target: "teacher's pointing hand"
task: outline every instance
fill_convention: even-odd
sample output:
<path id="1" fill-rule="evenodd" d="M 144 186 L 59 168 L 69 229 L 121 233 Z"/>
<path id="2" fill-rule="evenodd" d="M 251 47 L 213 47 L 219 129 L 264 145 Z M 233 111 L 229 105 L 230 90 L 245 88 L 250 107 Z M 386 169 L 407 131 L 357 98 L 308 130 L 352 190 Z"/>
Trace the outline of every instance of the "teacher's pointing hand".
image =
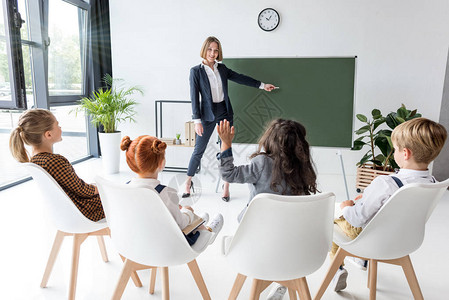
<path id="1" fill-rule="evenodd" d="M 265 84 L 264 86 L 264 90 L 265 90 L 269 92 L 270 92 L 275 89 L 275 86 L 271 84 Z"/>

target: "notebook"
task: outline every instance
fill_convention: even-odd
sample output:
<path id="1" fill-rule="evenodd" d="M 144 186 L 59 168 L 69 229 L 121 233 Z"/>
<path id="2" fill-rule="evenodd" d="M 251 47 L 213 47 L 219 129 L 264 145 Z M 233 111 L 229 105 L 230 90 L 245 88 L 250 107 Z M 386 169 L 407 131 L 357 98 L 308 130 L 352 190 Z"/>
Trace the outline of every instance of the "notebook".
<path id="1" fill-rule="evenodd" d="M 193 222 L 186 227 L 182 230 L 185 235 L 187 235 L 196 229 L 200 226 L 205 223 L 205 220 L 204 220 L 200 217 L 195 214 L 194 213 L 194 218 Z"/>

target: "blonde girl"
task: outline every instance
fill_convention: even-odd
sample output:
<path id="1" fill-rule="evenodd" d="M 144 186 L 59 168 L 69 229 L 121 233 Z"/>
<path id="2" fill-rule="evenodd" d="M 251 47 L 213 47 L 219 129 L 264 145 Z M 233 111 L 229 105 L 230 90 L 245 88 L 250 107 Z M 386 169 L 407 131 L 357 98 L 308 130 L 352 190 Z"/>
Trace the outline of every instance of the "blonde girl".
<path id="1" fill-rule="evenodd" d="M 82 179 L 78 177 L 73 167 L 70 163 L 64 156 L 53 153 L 53 145 L 62 140 L 62 132 L 58 122 L 55 117 L 50 111 L 43 109 L 31 109 L 22 114 L 19 119 L 18 125 L 11 133 L 9 146 L 12 154 L 15 159 L 20 162 L 29 162 L 37 164 L 47 171 L 57 182 L 84 216 L 93 221 L 97 221 L 104 218 L 104 213 L 98 192 L 95 185 L 85 183 Z M 26 149 L 25 145 L 31 146 L 31 156 Z"/>

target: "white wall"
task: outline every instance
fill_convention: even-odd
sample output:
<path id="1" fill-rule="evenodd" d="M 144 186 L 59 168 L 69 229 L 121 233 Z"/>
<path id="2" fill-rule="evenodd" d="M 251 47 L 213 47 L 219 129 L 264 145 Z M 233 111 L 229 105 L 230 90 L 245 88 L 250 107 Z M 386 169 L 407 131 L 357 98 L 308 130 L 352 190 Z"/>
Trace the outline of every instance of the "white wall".
<path id="1" fill-rule="evenodd" d="M 386 113 L 397 108 L 404 102 L 408 108 L 416 108 L 427 117 L 438 121 L 449 40 L 449 0 L 409 1 L 381 0 L 375 1 L 345 0 L 297 0 L 275 1 L 256 0 L 198 1 L 173 0 L 161 1 L 136 0 L 120 1 L 110 1 L 113 66 L 114 76 L 125 79 L 128 83 L 141 85 L 145 90 L 145 96 L 140 99 L 139 114 L 136 124 L 121 126 L 121 130 L 132 137 L 142 134 L 154 134 L 154 99 L 189 99 L 189 68 L 200 62 L 199 51 L 203 40 L 210 35 L 215 35 L 222 41 L 224 56 L 233 57 L 320 56 L 358 56 L 355 112 L 369 114 L 374 107 Z M 331 149 L 314 149 L 314 156 L 319 172 L 330 173 L 340 173 L 340 164 Z M 261 31 L 257 24 L 258 13 L 265 7 L 274 7 L 281 14 L 281 25 L 273 32 L 269 33 Z M 347 173 L 355 174 L 354 164 L 361 157 L 362 152 L 343 151 Z"/>

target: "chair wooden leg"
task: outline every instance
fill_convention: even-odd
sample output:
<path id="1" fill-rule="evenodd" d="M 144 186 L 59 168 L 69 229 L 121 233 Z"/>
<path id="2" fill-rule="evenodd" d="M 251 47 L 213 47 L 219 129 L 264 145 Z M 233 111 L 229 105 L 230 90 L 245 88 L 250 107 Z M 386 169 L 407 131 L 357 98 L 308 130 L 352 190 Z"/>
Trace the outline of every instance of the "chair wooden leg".
<path id="1" fill-rule="evenodd" d="M 97 240 L 99 245 L 100 251 L 104 262 L 108 262 L 108 258 L 107 253 L 103 236 L 97 236 Z"/>
<path id="2" fill-rule="evenodd" d="M 56 259 L 63 241 L 65 234 L 62 232 L 58 230 L 51 250 L 43 277 L 41 283 L 40 288 L 45 288 L 46 287 L 53 268 Z"/>
<path id="3" fill-rule="evenodd" d="M 292 300 L 297 300 L 297 295 L 296 290 L 289 288 L 288 287 L 289 299 Z"/>
<path id="4" fill-rule="evenodd" d="M 407 280 L 414 297 L 415 300 L 424 300 L 423 295 L 418 282 L 410 257 L 408 255 L 400 259 L 400 262 Z"/>
<path id="5" fill-rule="evenodd" d="M 187 264 L 190 270 L 199 289 L 203 298 L 203 299 L 208 300 L 212 299 L 211 298 L 199 268 L 197 263 L 195 259 L 193 260 Z"/>
<path id="6" fill-rule="evenodd" d="M 69 300 L 74 300 L 75 298 L 76 288 L 78 269 L 79 263 L 80 249 L 81 245 L 87 237 L 89 235 L 85 234 L 74 234 L 73 241 L 72 263 L 71 275 L 69 289 Z"/>
<path id="7" fill-rule="evenodd" d="M 154 293 L 155 286 L 156 280 L 157 268 L 152 268 L 151 271 L 150 283 L 149 288 L 149 293 L 152 294 Z"/>
<path id="8" fill-rule="evenodd" d="M 229 300 L 236 300 L 246 279 L 248 277 L 246 276 L 241 274 L 237 274 L 235 281 L 229 296 L 228 299 Z"/>
<path id="9" fill-rule="evenodd" d="M 131 274 L 131 278 L 133 281 L 136 287 L 141 287 L 143 286 L 140 280 L 139 276 L 138 276 L 136 271 L 133 271 Z M 123 262 L 125 262 L 125 258 L 121 255 L 119 254 Z"/>
<path id="10" fill-rule="evenodd" d="M 266 289 L 272 282 L 273 281 L 266 281 L 257 279 L 253 279 L 253 283 L 251 289 L 250 298 L 248 299 L 253 300 L 258 300 L 262 291 Z"/>
<path id="11" fill-rule="evenodd" d="M 371 270 L 371 266 L 369 264 L 368 266 L 368 275 L 367 286 L 368 290 L 370 287 L 371 273 L 370 268 Z"/>
<path id="12" fill-rule="evenodd" d="M 135 265 L 133 261 L 126 259 L 118 282 L 115 288 L 112 298 L 112 300 L 117 300 L 121 299 L 122 296 L 130 277 L 133 272 L 135 268 Z"/>
<path id="13" fill-rule="evenodd" d="M 369 269 L 370 275 L 369 273 L 370 280 L 369 278 L 370 297 L 369 299 L 371 300 L 375 300 L 376 299 L 377 279 L 377 260 L 371 259 L 369 261 L 370 266 Z"/>
<path id="14" fill-rule="evenodd" d="M 162 299 L 165 300 L 169 300 L 169 278 L 168 267 L 159 267 L 161 273 L 162 279 Z"/>
<path id="15" fill-rule="evenodd" d="M 300 299 L 303 300 L 310 300 L 312 299 L 310 293 L 308 286 L 307 281 L 305 277 L 300 278 L 295 280 L 295 285 L 296 285 L 299 292 Z"/>
<path id="16" fill-rule="evenodd" d="M 329 268 L 327 273 L 321 284 L 319 289 L 313 299 L 316 300 L 320 300 L 330 283 L 333 277 L 342 263 L 344 259 L 349 253 L 340 247 L 335 255 L 330 267 Z"/>

